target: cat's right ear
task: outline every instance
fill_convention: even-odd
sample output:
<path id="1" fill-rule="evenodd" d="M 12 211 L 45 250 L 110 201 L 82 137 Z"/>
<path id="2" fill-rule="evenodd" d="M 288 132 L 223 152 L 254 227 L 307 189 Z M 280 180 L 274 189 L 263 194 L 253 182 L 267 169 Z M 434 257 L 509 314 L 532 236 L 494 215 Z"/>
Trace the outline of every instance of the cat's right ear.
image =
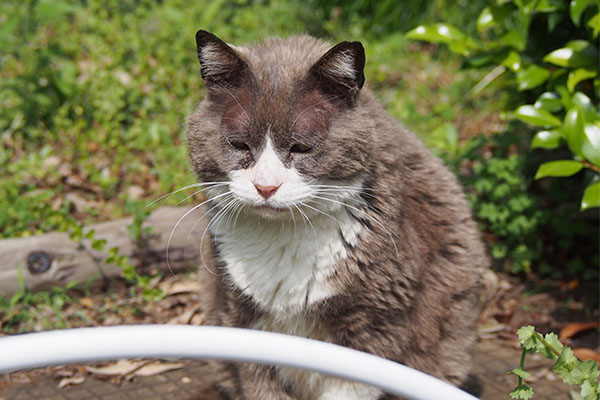
<path id="1" fill-rule="evenodd" d="M 311 68 L 307 77 L 310 82 L 316 83 L 321 90 L 347 101 L 353 102 L 364 83 L 365 52 L 361 42 L 341 42 L 332 48 L 319 59 Z"/>
<path id="2" fill-rule="evenodd" d="M 247 64 L 236 51 L 219 38 L 211 33 L 200 29 L 196 34 L 197 52 L 199 61 L 201 65 L 201 74 L 205 84 L 208 89 L 228 88 L 234 88 L 239 86 L 243 83 L 245 78 L 249 76 L 250 72 Z"/>

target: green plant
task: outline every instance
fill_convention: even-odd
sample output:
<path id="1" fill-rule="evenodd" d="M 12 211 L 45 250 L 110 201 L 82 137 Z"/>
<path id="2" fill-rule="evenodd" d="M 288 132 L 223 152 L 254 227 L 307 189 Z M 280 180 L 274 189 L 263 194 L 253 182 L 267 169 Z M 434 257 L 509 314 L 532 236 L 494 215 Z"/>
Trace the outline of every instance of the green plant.
<path id="1" fill-rule="evenodd" d="M 476 94 L 493 81 L 503 76 L 505 88 L 513 92 L 511 106 L 515 108 L 511 116 L 540 129 L 532 139 L 531 148 L 556 149 L 565 143 L 572 156 L 571 160 L 557 160 L 541 163 L 535 176 L 536 179 L 551 176 L 569 177 L 583 169 L 587 169 L 586 186 L 581 201 L 581 209 L 600 206 L 600 114 L 598 110 L 598 35 L 600 31 L 600 15 L 597 2 L 590 0 L 573 0 L 569 3 L 551 0 L 488 0 L 488 6 L 480 13 L 477 23 L 480 38 L 470 37 L 452 25 L 443 23 L 419 26 L 406 34 L 408 38 L 447 44 L 451 51 L 464 55 L 468 65 L 479 68 L 495 65 L 491 72 L 473 89 Z"/>
<path id="2" fill-rule="evenodd" d="M 48 291 L 31 292 L 25 286 L 21 272 L 19 269 L 19 290 L 9 298 L 0 297 L 0 330 L 7 332 L 12 332 L 16 329 L 16 333 L 28 332 L 40 330 L 68 328 L 72 326 L 68 317 L 63 314 L 63 310 L 66 304 L 73 302 L 72 294 L 77 293 L 89 295 L 89 287 L 95 277 L 83 284 L 73 281 L 62 287 L 53 287 Z"/>
<path id="3" fill-rule="evenodd" d="M 552 370 L 567 384 L 580 386 L 580 395 L 583 400 L 597 400 L 600 396 L 600 387 L 598 379 L 600 375 L 597 362 L 593 360 L 580 361 L 576 357 L 570 347 L 562 345 L 555 333 L 550 333 L 543 335 L 535 331 L 534 326 L 525 326 L 518 330 L 519 341 L 523 349 L 519 367 L 510 372 L 518 377 L 518 385 L 510 394 L 511 398 L 523 400 L 530 399 L 534 393 L 532 388 L 522 381 L 532 375 L 524 370 L 526 355 L 538 353 L 548 359 L 555 361 Z"/>

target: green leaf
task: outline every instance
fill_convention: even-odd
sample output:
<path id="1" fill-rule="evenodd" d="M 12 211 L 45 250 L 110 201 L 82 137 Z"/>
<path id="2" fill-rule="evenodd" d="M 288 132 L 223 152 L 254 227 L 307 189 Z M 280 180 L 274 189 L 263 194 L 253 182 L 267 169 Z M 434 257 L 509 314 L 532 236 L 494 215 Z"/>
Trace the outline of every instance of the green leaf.
<path id="1" fill-rule="evenodd" d="M 537 132 L 533 138 L 531 144 L 531 148 L 535 148 L 554 149 L 559 147 L 561 140 L 561 134 L 559 130 L 552 130 L 548 131 L 546 130 Z"/>
<path id="2" fill-rule="evenodd" d="M 547 69 L 540 67 L 536 65 L 532 65 L 528 67 L 521 69 L 517 72 L 518 89 L 521 91 L 533 88 L 538 86 L 545 82 L 549 77 L 550 73 Z"/>
<path id="3" fill-rule="evenodd" d="M 502 64 L 504 65 L 514 72 L 518 71 L 520 69 L 521 65 L 521 59 L 519 54 L 515 51 L 511 50 L 512 51 L 509 51 L 506 57 L 502 60 Z"/>
<path id="4" fill-rule="evenodd" d="M 97 251 L 102 251 L 104 248 L 107 242 L 105 239 L 96 239 L 92 241 L 92 248 Z"/>
<path id="5" fill-rule="evenodd" d="M 520 51 L 524 51 L 525 43 L 524 37 L 515 31 L 511 30 L 498 39 L 502 43 L 506 45 L 514 48 Z"/>
<path id="6" fill-rule="evenodd" d="M 576 362 L 578 362 L 572 351 L 569 347 L 564 347 L 559 357 L 555 363 L 552 370 L 562 378 L 565 383 L 570 384 L 575 384 L 571 377 L 571 372 L 573 369 Z"/>
<path id="7" fill-rule="evenodd" d="M 494 20 L 493 15 L 489 7 L 487 7 L 482 10 L 477 20 L 477 29 L 480 33 L 481 32 L 486 29 L 493 25 L 494 25 Z"/>
<path id="8" fill-rule="evenodd" d="M 569 92 L 573 92 L 575 88 L 578 83 L 587 79 L 593 78 L 598 75 L 598 71 L 584 68 L 580 68 L 570 72 L 568 78 L 567 83 L 567 87 Z"/>
<path id="9" fill-rule="evenodd" d="M 568 146 L 572 153 L 576 155 L 581 155 L 581 147 L 583 142 L 584 132 L 584 120 L 582 111 L 574 106 L 567 113 L 564 119 L 562 131 L 565 136 Z"/>
<path id="10" fill-rule="evenodd" d="M 589 98 L 584 94 L 580 92 L 576 92 L 572 97 L 571 100 L 574 106 L 578 108 L 582 111 L 584 120 L 589 122 L 594 121 L 600 118 L 597 109 Z"/>
<path id="11" fill-rule="evenodd" d="M 559 340 L 558 336 L 554 333 L 549 333 L 544 336 L 545 342 L 549 345 L 555 350 L 559 353 L 562 351 L 563 347 L 562 343 Z M 558 357 L 553 351 L 549 349 L 545 346 L 539 349 L 540 353 L 547 358 L 552 360 Z"/>
<path id="12" fill-rule="evenodd" d="M 571 0 L 570 5 L 569 11 L 571 19 L 576 26 L 580 26 L 580 19 L 582 14 L 588 6 L 597 4 L 597 0 Z"/>
<path id="13" fill-rule="evenodd" d="M 594 360 L 584 360 L 586 361 L 577 362 L 571 372 L 571 379 L 577 384 L 581 384 L 587 380 L 592 381 L 596 381 L 600 375 L 597 362 Z"/>
<path id="14" fill-rule="evenodd" d="M 552 92 L 545 92 L 541 95 L 540 95 L 534 104 L 534 108 L 540 108 L 550 112 L 554 112 L 558 111 L 563 108 L 562 102 L 560 98 L 556 93 Z"/>
<path id="15" fill-rule="evenodd" d="M 524 349 L 529 351 L 537 349 L 537 344 L 538 340 L 535 334 L 535 328 L 532 326 L 525 326 L 518 329 L 517 334 L 521 345 Z"/>
<path id="16" fill-rule="evenodd" d="M 596 383 L 595 387 L 588 381 L 584 381 L 581 386 L 581 398 L 584 400 L 597 400 L 600 396 L 600 389 L 598 385 Z"/>
<path id="17" fill-rule="evenodd" d="M 523 400 L 527 400 L 534 396 L 533 395 L 533 390 L 530 386 L 523 384 L 516 386 L 516 388 L 511 392 L 510 393 L 510 397 L 514 399 Z"/>
<path id="18" fill-rule="evenodd" d="M 598 58 L 598 50 L 587 41 L 583 40 L 574 40 L 567 43 L 565 47 L 553 51 L 546 55 L 543 60 L 546 62 L 554 64 L 563 67 L 568 67 L 575 68 L 588 66 L 592 67 L 596 66 Z"/>
<path id="19" fill-rule="evenodd" d="M 587 26 L 593 30 L 593 37 L 596 38 L 600 32 L 600 13 L 597 13 L 588 21 Z"/>
<path id="20" fill-rule="evenodd" d="M 551 13 L 556 11 L 561 10 L 564 8 L 564 4 L 562 0 L 541 0 L 539 1 L 538 1 L 535 7 L 535 11 L 545 13 Z"/>
<path id="21" fill-rule="evenodd" d="M 470 49 L 473 49 L 477 47 L 473 40 L 467 36 L 455 27 L 449 24 L 441 23 L 419 26 L 406 33 L 405 37 L 409 39 L 426 41 L 436 43 L 443 43 L 448 44 L 451 50 L 466 56 L 470 53 Z"/>
<path id="22" fill-rule="evenodd" d="M 600 181 L 594 183 L 590 185 L 585 189 L 581 203 L 581 210 L 583 210 L 594 207 L 600 207 Z"/>
<path id="23" fill-rule="evenodd" d="M 571 96 L 566 86 L 560 86 L 556 87 L 556 89 L 561 98 L 561 101 L 565 109 L 569 109 L 573 107 L 573 103 L 571 97 Z"/>
<path id="24" fill-rule="evenodd" d="M 521 378 L 525 379 L 531 376 L 531 374 L 521 368 L 515 368 L 517 369 L 513 369 L 511 372 Z"/>
<path id="25" fill-rule="evenodd" d="M 598 126 L 598 122 L 594 123 L 586 123 L 584 126 L 584 133 L 582 142 L 581 147 L 581 152 L 585 159 L 597 166 L 600 166 L 600 126 Z"/>
<path id="26" fill-rule="evenodd" d="M 564 177 L 571 176 L 578 172 L 583 168 L 583 164 L 581 162 L 572 160 L 560 160 L 556 161 L 546 162 L 540 165 L 537 171 L 534 179 L 538 179 L 549 176 L 554 177 Z"/>
<path id="27" fill-rule="evenodd" d="M 513 1 L 519 8 L 522 12 L 526 14 L 530 14 L 533 10 L 534 1 L 528 0 L 513 0 Z"/>
<path id="28" fill-rule="evenodd" d="M 533 125 L 542 126 L 556 127 L 561 125 L 561 121 L 556 117 L 547 111 L 543 109 L 537 108 L 531 105 L 523 105 L 514 111 L 514 116 L 522 121 Z"/>

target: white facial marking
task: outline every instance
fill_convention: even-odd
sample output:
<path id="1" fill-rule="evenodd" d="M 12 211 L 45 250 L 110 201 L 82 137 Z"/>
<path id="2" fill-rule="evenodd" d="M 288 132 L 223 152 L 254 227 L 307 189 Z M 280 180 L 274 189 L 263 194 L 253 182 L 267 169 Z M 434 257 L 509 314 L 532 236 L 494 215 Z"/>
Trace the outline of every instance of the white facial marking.
<path id="1" fill-rule="evenodd" d="M 312 191 L 310 187 L 294 168 L 286 168 L 275 151 L 272 144 L 271 140 L 268 136 L 264 148 L 256 163 L 251 168 L 240 170 L 236 170 L 229 173 L 229 177 L 231 182 L 230 186 L 233 193 L 247 203 L 256 206 L 267 205 L 277 208 L 287 208 L 294 204 L 307 198 Z M 280 187 L 269 199 L 264 199 L 258 192 L 255 185 Z"/>

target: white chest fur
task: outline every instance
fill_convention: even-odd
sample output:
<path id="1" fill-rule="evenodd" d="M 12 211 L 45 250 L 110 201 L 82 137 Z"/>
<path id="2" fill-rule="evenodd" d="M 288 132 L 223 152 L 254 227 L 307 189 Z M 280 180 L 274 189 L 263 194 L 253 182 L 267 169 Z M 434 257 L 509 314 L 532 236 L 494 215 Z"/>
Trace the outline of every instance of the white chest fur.
<path id="1" fill-rule="evenodd" d="M 247 215 L 240 216 L 235 224 L 223 223 L 212 228 L 217 244 L 231 280 L 242 291 L 253 298 L 256 303 L 276 320 L 285 320 L 305 310 L 307 306 L 337 294 L 327 278 L 332 272 L 336 264 L 347 257 L 346 243 L 356 246 L 361 224 L 341 209 L 332 218 L 322 215 L 312 216 L 310 225 L 298 215 L 295 223 L 264 219 L 257 216 Z"/>

